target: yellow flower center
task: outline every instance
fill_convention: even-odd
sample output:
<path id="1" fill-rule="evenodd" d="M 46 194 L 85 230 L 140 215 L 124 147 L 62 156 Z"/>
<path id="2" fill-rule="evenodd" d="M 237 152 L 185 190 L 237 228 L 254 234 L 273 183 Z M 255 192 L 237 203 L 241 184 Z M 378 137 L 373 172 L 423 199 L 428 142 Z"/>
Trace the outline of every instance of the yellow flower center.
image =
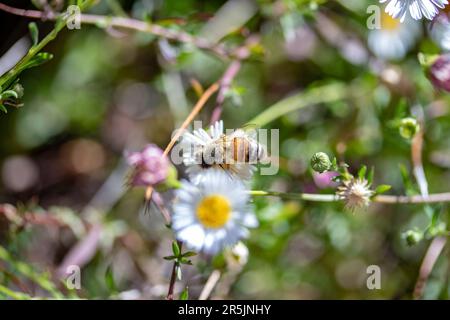
<path id="1" fill-rule="evenodd" d="M 382 29 L 387 30 L 395 30 L 399 27 L 400 23 L 401 23 L 399 19 L 392 18 L 391 16 L 386 13 L 383 12 L 381 18 L 381 25 Z"/>
<path id="2" fill-rule="evenodd" d="M 218 228 L 222 227 L 227 223 L 230 218 L 231 214 L 231 207 L 230 203 L 228 199 L 221 195 L 216 194 L 214 195 L 210 195 L 202 199 L 199 203 L 196 210 L 197 216 L 202 225 L 208 228 Z"/>

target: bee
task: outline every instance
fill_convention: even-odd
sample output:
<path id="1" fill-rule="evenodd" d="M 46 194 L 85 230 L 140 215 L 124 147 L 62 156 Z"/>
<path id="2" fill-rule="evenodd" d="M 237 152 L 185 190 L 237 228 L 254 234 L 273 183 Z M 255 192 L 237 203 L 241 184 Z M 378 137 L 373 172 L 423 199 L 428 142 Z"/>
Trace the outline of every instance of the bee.
<path id="1" fill-rule="evenodd" d="M 238 129 L 229 134 L 223 134 L 217 139 L 212 141 L 201 148 L 197 154 L 197 160 L 202 168 L 219 167 L 223 169 L 233 171 L 233 169 L 236 165 L 247 164 L 256 164 L 267 158 L 266 148 L 256 140 L 256 130 L 250 130 Z"/>

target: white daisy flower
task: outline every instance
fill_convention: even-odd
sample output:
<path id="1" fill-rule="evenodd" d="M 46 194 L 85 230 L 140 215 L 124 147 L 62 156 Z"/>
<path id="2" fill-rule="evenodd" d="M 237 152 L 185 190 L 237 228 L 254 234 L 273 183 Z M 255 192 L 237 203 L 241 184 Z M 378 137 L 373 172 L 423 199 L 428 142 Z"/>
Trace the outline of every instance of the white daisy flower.
<path id="1" fill-rule="evenodd" d="M 395 18 L 400 18 L 403 23 L 408 12 L 408 10 L 411 17 L 416 20 L 420 20 L 424 17 L 429 20 L 432 20 L 439 12 L 438 8 L 442 9 L 448 4 L 448 0 L 380 0 L 380 4 L 381 3 L 389 2 L 386 7 L 385 11 L 391 16 Z"/>
<path id="2" fill-rule="evenodd" d="M 248 204 L 249 196 L 244 185 L 240 180 L 231 178 L 226 172 L 212 168 L 202 173 L 203 178 L 198 180 L 196 184 L 184 180 L 181 188 L 176 191 L 176 201 L 173 207 L 172 227 L 178 240 L 182 241 L 189 247 L 197 251 L 202 251 L 208 254 L 216 254 L 225 248 L 235 245 L 240 239 L 248 237 L 250 231 L 246 228 L 256 227 L 258 223 L 256 218 Z"/>
<path id="3" fill-rule="evenodd" d="M 431 23 L 429 24 L 428 29 L 431 38 L 441 49 L 446 51 L 450 51 L 450 19 L 446 13 L 442 13 Z"/>
<path id="4" fill-rule="evenodd" d="M 375 29 L 370 31 L 368 37 L 368 45 L 372 52 L 379 58 L 387 60 L 398 60 L 404 58 L 410 49 L 414 46 L 421 35 L 421 25 L 416 21 L 409 18 L 404 23 L 400 23 L 400 21 L 393 18 L 386 13 L 383 12 L 381 16 L 381 24 L 380 29 Z"/>
<path id="5" fill-rule="evenodd" d="M 211 125 L 208 132 L 202 128 L 195 130 L 191 133 L 188 132 L 184 133 L 181 141 L 183 153 L 183 162 L 187 169 L 187 173 L 191 180 L 202 178 L 202 176 L 197 174 L 207 169 L 216 168 L 224 169 L 231 175 L 244 180 L 250 180 L 253 174 L 256 169 L 255 166 L 249 163 L 241 163 L 237 162 L 226 164 L 204 165 L 204 151 L 210 149 L 209 146 L 214 147 L 214 144 L 224 137 L 223 121 L 219 121 Z"/>

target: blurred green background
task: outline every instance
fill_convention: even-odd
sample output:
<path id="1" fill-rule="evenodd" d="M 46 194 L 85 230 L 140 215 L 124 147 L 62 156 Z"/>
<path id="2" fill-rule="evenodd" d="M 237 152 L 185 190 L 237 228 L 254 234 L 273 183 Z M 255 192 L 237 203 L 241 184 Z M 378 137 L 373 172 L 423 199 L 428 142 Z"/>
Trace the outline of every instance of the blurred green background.
<path id="1" fill-rule="evenodd" d="M 163 256 L 169 255 L 173 236 L 154 207 L 146 215 L 143 210 L 143 190 L 128 190 L 123 186 L 126 169 L 123 160 L 124 150 L 136 150 L 151 141 L 164 148 L 170 140 L 172 132 L 183 121 L 198 98 L 192 86 L 193 79 L 206 88 L 221 77 L 229 62 L 194 47 L 127 30 L 109 30 L 83 25 L 80 30 L 65 30 L 44 50 L 54 54 L 54 59 L 44 65 L 24 72 L 20 78 L 25 89 L 24 106 L 0 115 L 0 203 L 4 204 L 0 212 L 12 212 L 9 216 L 0 214 L 0 244 L 9 254 L 0 255 L 0 283 L 7 288 L 34 296 L 52 296 L 39 281 L 50 278 L 56 290 L 67 297 L 157 299 L 165 297 L 172 266 Z M 411 170 L 411 143 L 400 136 L 394 122 L 416 110 L 423 114 L 425 131 L 423 161 L 431 193 L 450 191 L 450 120 L 448 95 L 433 90 L 417 60 L 417 52 L 436 53 L 440 49 L 425 34 L 405 58 L 391 63 L 378 60 L 367 47 L 366 9 L 373 1 L 258 0 L 255 12 L 245 24 L 225 37 L 222 42 L 230 45 L 242 43 L 249 34 L 259 34 L 261 54 L 256 54 L 244 62 L 225 101 L 223 116 L 226 128 L 240 127 L 276 102 L 292 94 L 326 83 L 344 83 L 350 97 L 334 103 L 312 105 L 284 116 L 264 127 L 280 129 L 280 170 L 276 176 L 255 176 L 253 189 L 298 192 L 331 192 L 315 185 L 308 161 L 315 152 L 324 151 L 349 164 L 354 173 L 362 164 L 375 167 L 375 184 L 392 184 L 391 194 L 418 193 Z M 249 249 L 249 261 L 243 268 L 226 270 L 212 298 L 264 299 L 411 299 L 421 262 L 430 240 L 411 247 L 401 237 L 402 232 L 415 227 L 423 228 L 428 224 L 427 210 L 439 210 L 444 221 L 448 213 L 448 206 L 374 205 L 366 212 L 355 214 L 345 211 L 342 204 L 303 203 L 272 198 L 257 198 L 254 205 L 261 224 L 245 242 Z M 174 0 L 121 1 L 125 13 L 139 19 L 146 17 L 166 27 L 198 35 L 226 1 Z M 183 278 L 176 286 L 177 295 L 188 284 L 191 299 L 198 296 L 215 263 L 201 256 L 194 258 L 194 266 L 183 266 Z M 438 260 L 424 291 L 425 299 L 448 299 L 450 292 L 448 254 L 445 250 Z M 81 265 L 82 289 L 68 291 L 61 282 L 64 266 L 74 261 Z M 366 267 L 377 264 L 382 270 L 381 290 L 368 290 Z M 101 1 L 90 12 L 98 14 L 121 14 L 111 1 Z M 214 104 L 213 97 L 197 118 L 208 123 Z M 68 256 L 75 244 L 85 240 L 80 254 Z M 51 22 L 38 22 L 42 34 L 52 26 Z M 394 83 L 388 81 L 392 71 L 402 79 Z M 28 19 L 16 18 L 11 30 Z M 20 268 L 20 260 L 32 269 L 25 272 Z M 1 19 L 10 15 L 0 12 Z M 15 223 L 21 217 L 27 222 Z M 406 173 L 402 180 L 401 166 Z M 28 38 L 26 27 L 22 36 Z"/>

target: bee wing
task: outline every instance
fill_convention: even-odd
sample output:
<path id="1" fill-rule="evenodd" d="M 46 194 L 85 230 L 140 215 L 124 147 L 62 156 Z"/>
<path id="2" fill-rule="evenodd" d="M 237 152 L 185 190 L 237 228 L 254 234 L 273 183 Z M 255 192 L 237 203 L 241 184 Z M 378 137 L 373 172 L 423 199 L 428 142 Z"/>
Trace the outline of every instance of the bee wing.
<path id="1" fill-rule="evenodd" d="M 245 130 L 240 128 L 234 130 L 229 134 L 227 136 L 228 139 L 231 140 L 236 137 L 239 138 L 252 139 L 256 139 L 257 135 L 257 131 Z"/>

